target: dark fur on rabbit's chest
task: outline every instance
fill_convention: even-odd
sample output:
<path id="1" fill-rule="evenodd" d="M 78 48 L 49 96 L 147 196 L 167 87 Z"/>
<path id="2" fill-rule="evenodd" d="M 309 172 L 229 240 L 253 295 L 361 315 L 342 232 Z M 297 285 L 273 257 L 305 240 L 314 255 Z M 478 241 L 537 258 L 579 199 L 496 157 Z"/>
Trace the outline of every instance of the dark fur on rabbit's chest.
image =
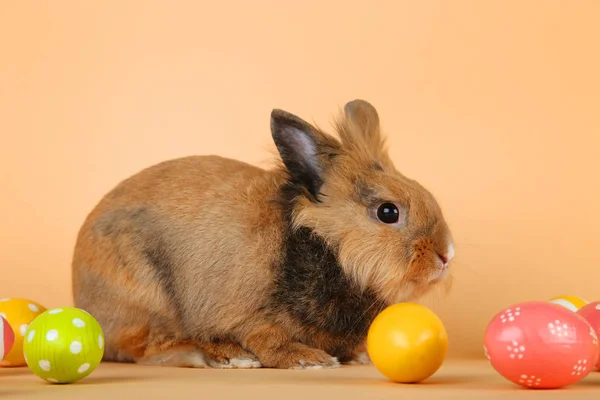
<path id="1" fill-rule="evenodd" d="M 354 348 L 364 340 L 370 324 L 375 316 L 383 309 L 384 305 L 371 291 L 361 291 L 355 283 L 345 275 L 338 262 L 334 253 L 327 245 L 323 239 L 317 236 L 308 228 L 302 227 L 293 231 L 289 228 L 285 237 L 282 262 L 276 266 L 277 274 L 272 300 L 272 307 L 282 311 L 299 324 L 307 334 L 306 342 L 321 338 L 325 350 L 341 359 L 347 359 Z"/>

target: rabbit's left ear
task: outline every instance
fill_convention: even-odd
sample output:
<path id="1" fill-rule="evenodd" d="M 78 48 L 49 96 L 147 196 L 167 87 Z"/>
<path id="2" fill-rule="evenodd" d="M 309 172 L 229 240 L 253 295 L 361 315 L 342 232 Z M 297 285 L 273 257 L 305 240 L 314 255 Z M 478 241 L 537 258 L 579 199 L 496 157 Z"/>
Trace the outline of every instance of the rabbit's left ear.
<path id="1" fill-rule="evenodd" d="M 323 134 L 310 124 L 298 117 L 283 110 L 276 109 L 271 112 L 271 126 L 272 136 L 283 162 L 293 180 L 305 187 L 312 196 L 316 199 L 323 183 L 323 174 L 333 156 L 339 152 L 339 143 L 334 139 Z"/>
<path id="2" fill-rule="evenodd" d="M 365 100 L 357 99 L 347 103 L 344 108 L 345 122 L 345 129 L 341 129 L 340 133 L 342 141 L 346 146 L 357 148 L 362 148 L 366 147 L 371 150 L 380 151 L 382 144 L 382 139 L 380 131 L 380 122 L 378 113 L 374 106 Z"/>

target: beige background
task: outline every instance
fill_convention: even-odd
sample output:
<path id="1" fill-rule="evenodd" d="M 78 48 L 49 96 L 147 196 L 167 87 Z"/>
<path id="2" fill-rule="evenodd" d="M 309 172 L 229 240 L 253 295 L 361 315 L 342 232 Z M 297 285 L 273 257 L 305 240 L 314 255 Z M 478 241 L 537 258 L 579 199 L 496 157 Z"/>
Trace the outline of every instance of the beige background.
<path id="1" fill-rule="evenodd" d="M 70 257 L 78 227 L 99 198 L 120 180 L 153 163 L 185 155 L 215 153 L 259 164 L 270 155 L 269 111 L 276 106 L 326 126 L 345 101 L 361 96 L 378 106 L 398 169 L 428 186 L 439 198 L 458 241 L 454 288 L 449 295 L 425 299 L 444 320 L 450 334 L 450 356 L 481 356 L 482 334 L 493 313 L 510 303 L 571 293 L 600 300 L 600 223 L 598 150 L 600 145 L 600 2 L 593 0 L 557 1 L 356 1 L 352 0 L 272 1 L 6 1 L 0 3 L 0 297 L 27 297 L 49 306 L 70 304 Z"/>

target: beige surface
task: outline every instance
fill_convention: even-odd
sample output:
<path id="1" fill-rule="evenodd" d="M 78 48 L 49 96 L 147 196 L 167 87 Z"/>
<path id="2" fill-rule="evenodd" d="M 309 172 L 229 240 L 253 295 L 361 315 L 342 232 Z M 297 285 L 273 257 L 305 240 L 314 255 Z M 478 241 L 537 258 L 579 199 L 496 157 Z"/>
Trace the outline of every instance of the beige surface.
<path id="1" fill-rule="evenodd" d="M 12 370 L 0 369 L 0 399 L 135 399 L 285 399 L 289 400 L 300 399 L 367 399 L 371 400 L 400 399 L 454 399 L 458 400 L 475 399 L 571 399 L 598 398 L 600 394 L 600 373 L 592 373 L 577 384 L 558 390 L 535 391 L 517 387 L 496 374 L 486 361 L 449 361 L 432 377 L 421 384 L 396 384 L 385 379 L 371 366 L 350 366 L 334 370 L 306 370 L 300 371 L 278 370 L 204 370 L 146 367 L 128 365 L 104 364 L 86 379 L 72 385 L 52 385 L 40 380 L 25 369 Z"/>
<path id="2" fill-rule="evenodd" d="M 544 299 L 565 293 L 600 299 L 599 184 L 600 110 L 600 1 L 363 0 L 293 1 L 270 0 L 180 1 L 148 0 L 59 1 L 5 0 L 0 3 L 0 297 L 29 297 L 51 308 L 71 303 L 69 265 L 76 233 L 84 218 L 101 196 L 120 180 L 146 166 L 172 157 L 214 153 L 258 164 L 270 156 L 264 148 L 270 146 L 269 113 L 274 106 L 286 109 L 327 128 L 332 114 L 349 99 L 362 96 L 377 105 L 397 168 L 424 183 L 438 196 L 457 241 L 454 289 L 448 298 L 427 299 L 446 324 L 450 338 L 450 355 L 481 356 L 483 331 L 492 314 L 516 301 Z"/>

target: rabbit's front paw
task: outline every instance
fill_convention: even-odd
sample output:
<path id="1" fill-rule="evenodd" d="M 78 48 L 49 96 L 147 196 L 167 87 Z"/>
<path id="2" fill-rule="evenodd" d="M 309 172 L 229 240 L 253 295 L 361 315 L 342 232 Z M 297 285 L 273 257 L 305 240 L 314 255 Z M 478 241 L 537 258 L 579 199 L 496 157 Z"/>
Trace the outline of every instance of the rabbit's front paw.
<path id="1" fill-rule="evenodd" d="M 347 359 L 343 359 L 342 362 L 343 364 L 356 365 L 364 365 L 371 364 L 371 360 L 367 348 L 366 343 L 361 343 L 353 350 L 351 354 Z"/>
<path id="2" fill-rule="evenodd" d="M 215 341 L 208 343 L 203 343 L 198 346 L 203 352 L 205 358 L 210 366 L 214 368 L 227 369 L 234 368 L 241 369 L 260 368 L 261 365 L 257 357 L 243 348 L 237 343 L 225 340 L 223 341 Z"/>
<path id="3" fill-rule="evenodd" d="M 300 343 L 292 343 L 284 348 L 280 349 L 278 359 L 275 366 L 276 368 L 291 369 L 313 369 L 336 368 L 340 366 L 338 359 L 319 349 L 311 348 Z"/>
<path id="4" fill-rule="evenodd" d="M 366 365 L 371 364 L 371 361 L 369 356 L 367 352 L 355 352 L 352 358 L 346 362 L 344 362 L 345 364 L 354 365 Z"/>

